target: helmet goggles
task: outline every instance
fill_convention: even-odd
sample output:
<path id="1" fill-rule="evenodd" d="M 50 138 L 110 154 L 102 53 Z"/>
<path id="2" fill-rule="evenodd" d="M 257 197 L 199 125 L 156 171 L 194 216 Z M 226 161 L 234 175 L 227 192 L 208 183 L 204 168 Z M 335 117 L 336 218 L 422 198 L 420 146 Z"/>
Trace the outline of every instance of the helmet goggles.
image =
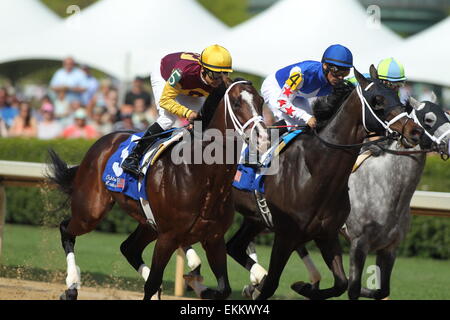
<path id="1" fill-rule="evenodd" d="M 332 76 L 336 78 L 348 76 L 350 72 L 350 68 L 342 67 L 337 66 L 332 64 L 328 64 L 328 69 Z"/>
<path id="2" fill-rule="evenodd" d="M 228 76 L 229 72 L 220 72 L 209 70 L 211 69 L 204 68 L 205 72 L 206 75 L 210 78 L 214 80 L 217 80 L 222 78 L 222 76 Z"/>

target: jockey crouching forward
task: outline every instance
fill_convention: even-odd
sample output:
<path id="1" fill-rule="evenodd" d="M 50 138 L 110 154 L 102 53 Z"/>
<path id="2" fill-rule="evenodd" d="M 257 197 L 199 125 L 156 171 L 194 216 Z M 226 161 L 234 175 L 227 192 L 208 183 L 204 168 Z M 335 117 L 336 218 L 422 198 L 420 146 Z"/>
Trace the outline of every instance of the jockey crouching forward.
<path id="1" fill-rule="evenodd" d="M 342 82 L 345 77 L 349 74 L 350 70 L 353 66 L 353 56 L 349 49 L 339 44 L 328 47 L 323 55 L 321 62 L 315 61 L 304 61 L 283 68 L 268 76 L 264 81 L 261 88 L 261 92 L 264 99 L 278 121 L 275 124 L 280 126 L 285 125 L 291 126 L 300 125 L 307 125 L 311 128 L 316 127 L 316 120 L 312 113 L 311 106 L 313 99 L 319 96 L 326 96 L 332 93 L 332 88 Z M 286 127 L 279 130 L 280 135 L 287 131 Z"/>
<path id="2" fill-rule="evenodd" d="M 206 96 L 208 96 L 213 89 L 219 87 L 222 82 L 222 75 L 232 72 L 232 59 L 230 53 L 224 48 L 218 45 L 212 45 L 203 50 L 202 54 L 183 52 L 173 53 L 166 56 L 162 59 L 160 64 L 151 74 L 151 83 L 153 92 L 157 106 L 159 116 L 155 123 L 150 126 L 141 138 L 150 137 L 146 139 L 141 139 L 131 153 L 123 162 L 121 166 L 125 171 L 135 175 L 139 175 L 139 161 L 146 149 L 156 138 L 151 136 L 155 135 L 171 128 L 175 122 L 178 116 L 187 118 L 190 122 L 198 117 L 197 113 L 202 106 Z"/>

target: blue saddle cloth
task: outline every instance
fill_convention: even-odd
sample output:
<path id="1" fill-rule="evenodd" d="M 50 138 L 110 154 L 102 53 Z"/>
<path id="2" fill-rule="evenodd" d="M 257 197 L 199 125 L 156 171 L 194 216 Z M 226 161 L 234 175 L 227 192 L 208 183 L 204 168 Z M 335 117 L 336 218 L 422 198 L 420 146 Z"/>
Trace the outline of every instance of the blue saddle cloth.
<path id="1" fill-rule="evenodd" d="M 103 172 L 102 179 L 107 189 L 111 191 L 123 193 L 127 196 L 135 200 L 142 198 L 147 201 L 146 183 L 147 175 L 142 179 L 140 191 L 138 186 L 139 180 L 138 178 L 124 171 L 121 167 L 121 165 L 124 160 L 131 152 L 137 144 L 136 140 L 140 139 L 144 134 L 144 132 L 139 132 L 131 135 L 126 141 L 122 142 L 114 153 L 109 159 Z M 172 129 L 167 131 L 173 133 L 170 135 L 161 137 L 156 139 L 150 148 L 151 150 L 154 146 L 170 139 L 177 129 Z M 140 164 L 142 167 L 145 157 L 141 157 Z"/>
<path id="2" fill-rule="evenodd" d="M 141 196 L 147 201 L 147 197 L 144 182 L 140 192 L 138 189 L 138 179 L 132 175 L 124 171 L 121 167 L 121 165 L 124 160 L 131 152 L 137 144 L 136 140 L 140 139 L 144 134 L 144 132 L 133 133 L 126 141 L 121 143 L 116 151 L 109 159 L 103 174 L 102 179 L 107 189 L 111 191 L 123 193 L 128 196 L 138 201 Z M 143 160 L 141 158 L 141 165 Z"/>
<path id="3" fill-rule="evenodd" d="M 264 194 L 264 169 L 269 167 L 274 156 L 276 151 L 282 150 L 279 148 L 280 144 L 284 144 L 283 148 L 287 146 L 293 139 L 303 132 L 302 130 L 293 130 L 282 135 L 277 143 L 272 146 L 264 157 L 263 160 L 262 165 L 258 168 L 241 163 L 238 166 L 234 181 L 232 185 L 236 188 L 240 190 L 252 192 L 257 191 Z M 249 147 L 247 146 L 243 152 L 241 159 L 248 159 L 249 153 Z"/>

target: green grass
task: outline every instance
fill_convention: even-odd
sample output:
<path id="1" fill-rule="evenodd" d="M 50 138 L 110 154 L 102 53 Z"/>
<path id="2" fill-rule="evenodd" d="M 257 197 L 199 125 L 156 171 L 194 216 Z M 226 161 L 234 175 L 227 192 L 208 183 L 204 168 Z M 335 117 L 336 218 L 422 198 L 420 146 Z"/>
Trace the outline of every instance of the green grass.
<path id="1" fill-rule="evenodd" d="M 58 230 L 54 228 L 33 227 L 7 224 L 4 231 L 3 253 L 0 262 L 0 276 L 7 277 L 64 283 L 66 267 L 64 253 L 61 247 Z M 119 248 L 121 242 L 127 237 L 123 234 L 111 234 L 95 232 L 76 238 L 76 260 L 81 269 L 83 283 L 88 286 L 99 285 L 139 291 L 143 291 L 143 281 L 137 273 L 132 269 L 121 255 Z M 450 261 L 443 261 L 415 258 L 398 258 L 393 273 L 391 285 L 391 299 L 450 299 Z M 291 283 L 300 280 L 308 280 L 307 272 L 297 256 L 293 254 L 283 273 L 275 299 L 299 299 L 300 297 L 289 288 Z M 230 280 L 233 291 L 232 298 L 241 300 L 240 291 L 243 285 L 249 282 L 248 273 L 233 260 L 228 257 L 228 267 Z M 322 274 L 321 288 L 332 286 L 332 277 L 322 260 L 318 252 L 311 252 L 312 257 Z M 173 284 L 175 272 L 175 256 L 173 256 L 165 271 L 164 278 L 164 288 L 166 294 L 173 294 Z M 206 258 L 202 249 L 196 244 L 197 251 L 205 264 L 202 268 L 206 286 L 216 287 L 216 283 L 212 273 L 206 263 Z M 268 266 L 270 247 L 257 246 L 260 261 L 263 266 Z M 144 258 L 150 265 L 153 243 L 144 252 Z M 344 255 L 344 264 L 348 275 L 348 256 Z M 374 257 L 369 257 L 366 263 L 366 267 L 374 262 Z M 347 299 L 346 293 L 339 299 Z M 186 296 L 193 296 L 190 292 Z"/>

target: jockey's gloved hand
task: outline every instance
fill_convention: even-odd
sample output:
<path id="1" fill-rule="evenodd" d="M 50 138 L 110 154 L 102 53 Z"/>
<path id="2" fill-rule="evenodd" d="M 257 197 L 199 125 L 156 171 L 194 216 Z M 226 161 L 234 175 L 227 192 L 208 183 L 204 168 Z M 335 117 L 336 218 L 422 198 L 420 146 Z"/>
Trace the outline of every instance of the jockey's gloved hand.
<path id="1" fill-rule="evenodd" d="M 193 111 L 192 111 L 187 118 L 187 120 L 191 123 L 192 123 L 197 119 L 199 118 L 199 114 L 197 112 Z"/>

